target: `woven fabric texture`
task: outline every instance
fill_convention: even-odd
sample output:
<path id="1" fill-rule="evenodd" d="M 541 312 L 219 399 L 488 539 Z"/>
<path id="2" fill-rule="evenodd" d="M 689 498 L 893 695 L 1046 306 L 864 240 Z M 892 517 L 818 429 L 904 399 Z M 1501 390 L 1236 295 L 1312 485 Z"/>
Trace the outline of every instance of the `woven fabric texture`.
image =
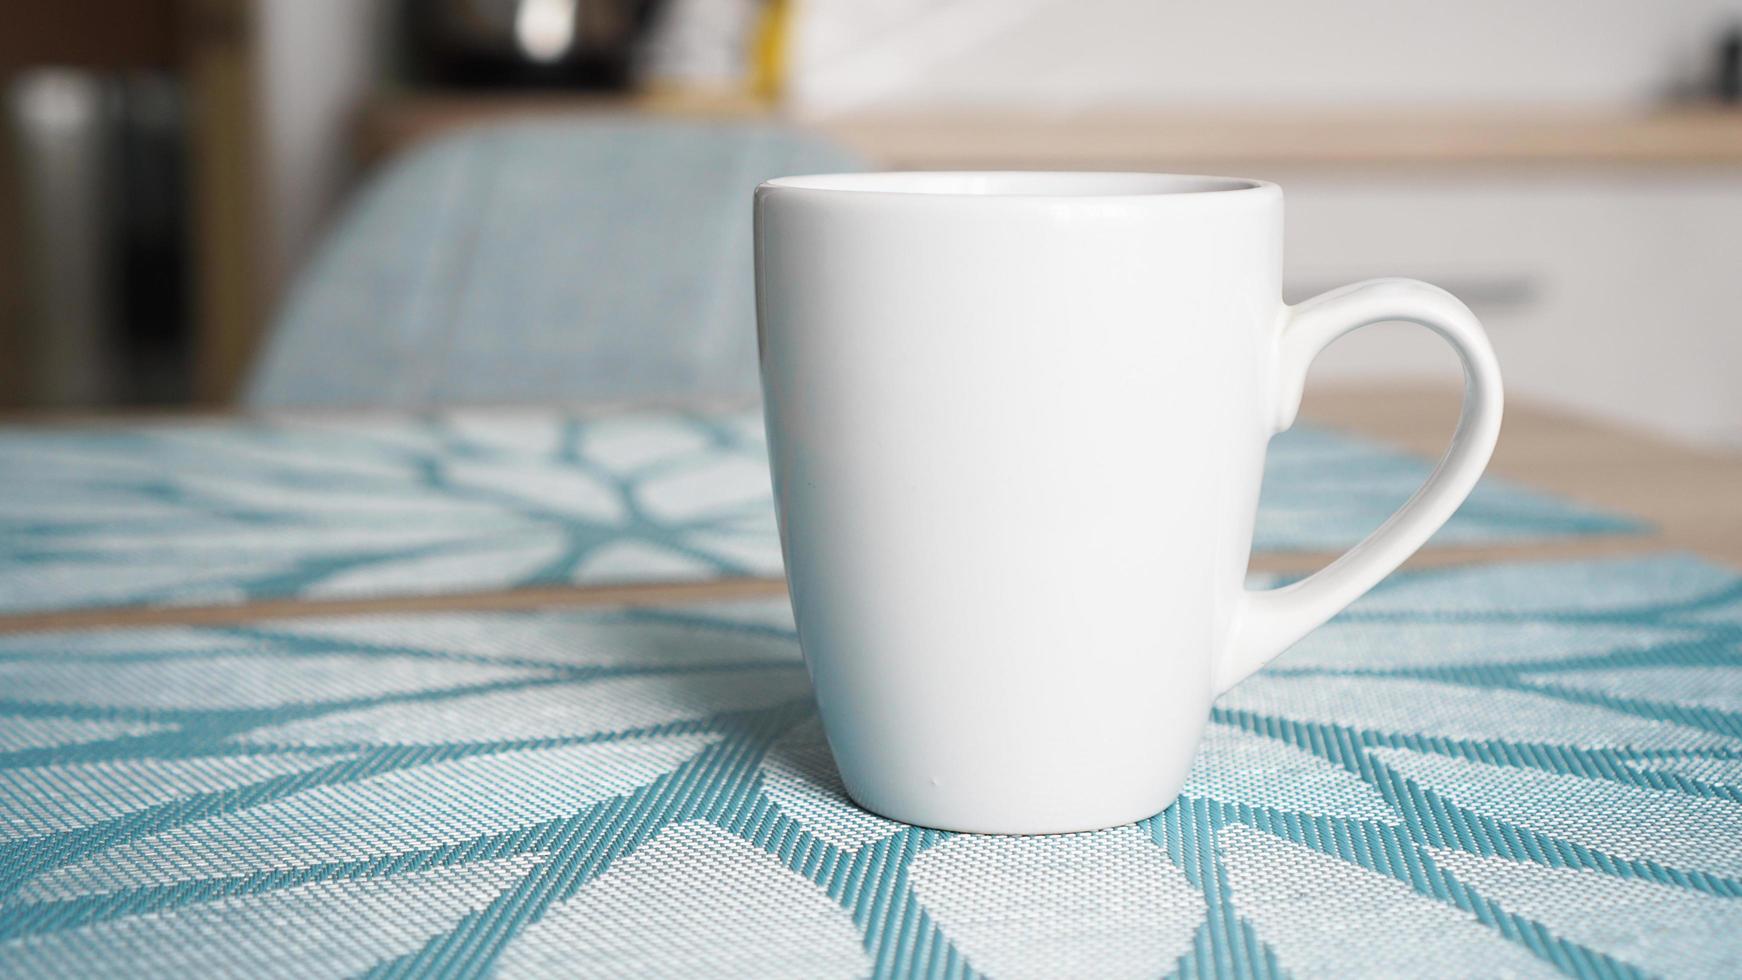
<path id="1" fill-rule="evenodd" d="M 475 410 L 431 416 L 305 417 L 255 422 L 78 429 L 0 429 L 0 471 L 7 479 L 0 499 L 0 612 L 112 605 L 218 604 L 262 599 L 448 594 L 551 584 L 694 580 L 782 573 L 759 414 L 623 413 L 589 418 L 555 411 Z M 1281 435 L 1273 445 L 1256 538 L 1258 550 L 1341 549 L 1373 529 L 1423 481 L 1431 464 L 1345 435 L 1302 428 Z M 1633 522 L 1491 480 L 1482 485 L 1437 540 L 1465 544 L 1634 530 Z"/>
<path id="2" fill-rule="evenodd" d="M 811 134 L 763 123 L 604 118 L 537 120 L 471 127 L 419 145 L 390 163 L 359 193 L 298 282 L 274 327 L 246 396 L 251 406 L 422 407 L 629 398 L 753 396 L 757 389 L 752 262 L 751 197 L 758 182 L 783 175 L 864 169 L 862 159 Z"/>
<path id="3" fill-rule="evenodd" d="M 1180 802 L 1155 818 L 1093 834 L 1021 838 L 945 834 L 882 820 L 845 801 L 815 719 L 785 606 L 755 602 L 644 610 L 370 617 L 0 637 L 0 975 L 855 977 L 859 976 L 1737 976 L 1742 960 L 1742 577 L 1685 556 L 1460 568 L 1400 574 L 1220 702 Z"/>

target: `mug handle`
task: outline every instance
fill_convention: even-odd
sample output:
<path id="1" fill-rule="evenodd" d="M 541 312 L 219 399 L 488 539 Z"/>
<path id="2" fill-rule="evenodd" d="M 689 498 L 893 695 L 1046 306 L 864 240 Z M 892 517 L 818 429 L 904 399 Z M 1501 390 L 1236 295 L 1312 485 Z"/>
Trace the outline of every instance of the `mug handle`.
<path id="1" fill-rule="evenodd" d="M 1466 384 L 1461 413 L 1450 447 L 1424 485 L 1378 529 L 1325 568 L 1293 584 L 1269 590 L 1242 590 L 1233 620 L 1230 647 L 1214 671 L 1217 695 L 1234 686 L 1356 600 L 1417 551 L 1452 515 L 1472 491 L 1491 457 L 1500 429 L 1503 401 L 1500 371 L 1488 339 L 1477 318 L 1461 301 L 1438 287 L 1411 279 L 1385 278 L 1344 286 L 1284 310 L 1275 356 L 1277 386 L 1273 432 L 1282 432 L 1295 422 L 1308 367 L 1320 351 L 1347 332 L 1382 321 L 1409 321 L 1432 329 L 1452 345 L 1461 359 Z"/>

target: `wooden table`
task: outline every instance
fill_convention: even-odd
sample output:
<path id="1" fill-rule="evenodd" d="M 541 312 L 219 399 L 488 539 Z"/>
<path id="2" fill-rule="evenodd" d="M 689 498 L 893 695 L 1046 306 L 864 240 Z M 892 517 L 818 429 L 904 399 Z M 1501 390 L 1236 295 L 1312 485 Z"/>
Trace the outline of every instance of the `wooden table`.
<path id="1" fill-rule="evenodd" d="M 1682 549 L 1742 569 L 1742 457 L 1704 453 L 1526 404 L 1509 404 L 1503 434 L 1490 472 L 1589 505 L 1642 518 L 1654 528 L 1646 533 L 1569 538 L 1546 542 L 1470 547 L 1431 546 L 1409 561 L 1411 568 L 1485 561 L 1574 558 Z M 783 594 L 785 584 L 777 579 L 733 579 L 670 584 L 540 587 L 470 594 L 322 600 L 284 599 L 223 606 L 84 609 L 0 617 L 0 632 L 154 624 L 203 624 L 322 614 L 609 605 L 641 605 Z M 1308 392 L 1302 418 L 1359 433 L 1431 459 L 1443 451 L 1457 416 L 1459 397 L 1455 390 L 1414 387 L 1328 389 Z M 1305 573 L 1325 565 L 1335 553 L 1258 553 L 1251 563 L 1255 571 Z"/>
<path id="2" fill-rule="evenodd" d="M 1694 106 L 1632 113 L 1567 109 L 1508 110 L 1415 107 L 1406 111 L 1365 109 L 1288 111 L 1235 107 L 1195 110 L 1133 107 L 1059 111 L 1011 110 L 900 111 L 794 120 L 755 100 L 655 93 L 631 98 L 563 95 L 474 95 L 408 92 L 385 97 L 366 105 L 357 122 L 354 144 L 361 160 L 376 163 L 420 142 L 467 126 L 518 119 L 631 114 L 712 120 L 770 120 L 807 126 L 893 169 L 1128 169 L 1195 172 L 1333 167 L 1461 169 L 1612 168 L 1621 167 L 1733 168 L 1742 161 L 1742 113 L 1722 107 Z"/>
<path id="3" fill-rule="evenodd" d="M 1600 508 L 1641 518 L 1656 529 L 1649 533 L 1564 540 L 1555 543 L 1473 548 L 1429 548 L 1410 561 L 1415 566 L 1507 559 L 1570 558 L 1645 551 L 1684 550 L 1742 569 L 1742 455 L 1702 451 L 1514 399 L 1508 402 L 1502 433 L 1489 473 Z M 1459 396 L 1455 391 L 1396 387 L 1366 387 L 1307 391 L 1302 417 L 1365 435 L 1423 456 L 1436 457 L 1444 451 L 1457 417 Z M 1253 567 L 1308 570 L 1325 556 L 1258 556 Z"/>

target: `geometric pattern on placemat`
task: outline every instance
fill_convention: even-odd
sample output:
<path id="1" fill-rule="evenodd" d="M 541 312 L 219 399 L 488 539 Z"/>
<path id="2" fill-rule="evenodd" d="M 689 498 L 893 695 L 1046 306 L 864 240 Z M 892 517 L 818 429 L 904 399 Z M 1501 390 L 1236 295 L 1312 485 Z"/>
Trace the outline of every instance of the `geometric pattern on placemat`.
<path id="1" fill-rule="evenodd" d="M 0 499 L 0 613 L 106 606 L 220 604 L 282 598 L 348 598 L 465 593 L 544 585 L 703 580 L 735 576 L 779 576 L 782 566 L 770 492 L 760 415 L 752 412 L 639 412 L 587 417 L 550 410 L 466 410 L 427 417 L 290 417 L 237 422 L 74 429 L 0 429 L 0 467 L 8 484 Z M 1255 540 L 1257 551 L 1342 549 L 1369 533 L 1422 483 L 1431 464 L 1357 438 L 1302 427 L 1277 437 L 1271 448 Z M 1474 544 L 1639 530 L 1638 523 L 1488 479 L 1440 533 L 1438 542 Z"/>
<path id="2" fill-rule="evenodd" d="M 1742 697 L 1742 577 L 1686 555 L 1452 568 L 1398 574 L 1220 702 L 1179 802 L 1151 819 L 1093 834 L 1029 837 L 959 835 L 899 825 L 846 802 L 814 716 L 787 609 L 766 601 L 633 610 L 405 615 L 0 637 L 0 975 L 46 974 L 784 976 L 1061 976 L 1736 975 L 1742 967 Z"/>

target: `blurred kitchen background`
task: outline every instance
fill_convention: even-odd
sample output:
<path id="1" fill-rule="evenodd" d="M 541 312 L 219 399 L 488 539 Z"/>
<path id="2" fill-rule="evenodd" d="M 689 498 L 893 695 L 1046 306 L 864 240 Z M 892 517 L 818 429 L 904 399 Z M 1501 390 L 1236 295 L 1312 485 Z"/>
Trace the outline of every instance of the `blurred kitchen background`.
<path id="1" fill-rule="evenodd" d="M 1122 169 L 1226 173 L 1281 181 L 1288 195 L 1288 299 L 1379 274 L 1420 277 L 1452 289 L 1485 319 L 1515 394 L 1701 446 L 1742 448 L 1742 0 L 1315 0 L 392 0 L 8 0 L 0 14 L 0 405 L 11 414 L 247 403 L 254 366 L 274 332 L 302 330 L 291 298 L 342 272 L 371 295 L 346 329 L 368 332 L 411 285 L 385 271 L 375 284 L 354 281 L 421 241 L 413 223 L 370 237 L 370 208 L 434 214 L 451 205 L 439 179 L 417 188 L 414 160 L 475 127 L 532 119 L 552 125 L 647 118 L 713 135 L 739 128 L 790 132 L 877 168 Z M 1315 367 L 1316 383 L 1456 377 L 1450 354 L 1419 331 L 1390 326 L 1349 337 Z M 609 195 L 621 180 L 624 208 L 570 215 L 575 236 L 639 238 L 647 161 L 594 154 L 574 178 Z M 748 250 L 748 239 L 729 236 L 711 250 L 654 241 L 651 253 L 680 266 L 667 283 L 708 279 L 720 255 Z M 606 266 L 550 270 L 585 297 L 590 274 L 624 276 Z M 752 179 L 723 181 L 730 214 L 747 216 Z M 723 291 L 723 323 L 747 322 L 747 295 L 735 285 Z M 359 205 L 358 190 L 396 181 L 409 190 Z M 346 358 L 343 335 L 313 333 L 334 364 Z M 581 402 L 594 394 L 578 376 L 575 390 L 534 392 Z M 345 370 L 395 372 L 393 362 L 364 357 Z M 665 187 L 684 183 L 684 160 L 672 160 Z M 475 322 L 501 322 L 518 314 L 497 308 Z M 599 141 L 634 138 L 605 125 Z M 505 327 L 500 347 L 524 343 Z M 513 372 L 513 349 L 493 369 Z"/>

